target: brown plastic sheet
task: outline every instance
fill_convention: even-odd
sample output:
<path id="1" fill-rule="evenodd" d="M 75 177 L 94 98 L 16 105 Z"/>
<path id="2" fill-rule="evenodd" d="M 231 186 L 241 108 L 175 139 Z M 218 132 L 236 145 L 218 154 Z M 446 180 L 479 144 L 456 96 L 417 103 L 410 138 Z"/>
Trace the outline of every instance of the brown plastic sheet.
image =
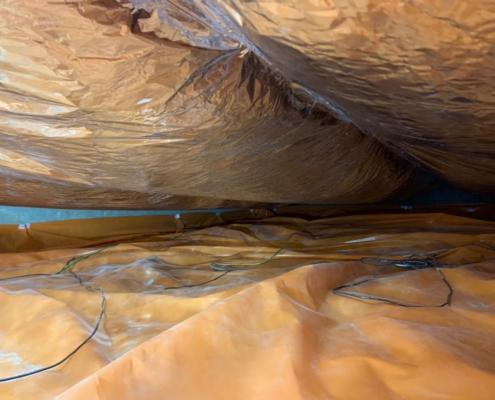
<path id="1" fill-rule="evenodd" d="M 133 2 L 161 9 L 161 14 L 166 15 L 173 5 L 196 13 L 188 20 L 213 21 L 207 11 L 225 15 L 241 32 L 236 37 L 256 48 L 257 54 L 295 84 L 303 88 L 340 118 L 350 121 L 363 132 L 376 138 L 400 155 L 425 165 L 455 183 L 471 189 L 493 191 L 495 184 L 495 84 L 493 69 L 495 61 L 495 2 L 491 0 L 257 0 L 162 1 L 136 0 Z"/>
<path id="2" fill-rule="evenodd" d="M 227 39 L 217 45 L 202 46 L 169 31 L 153 18 L 146 18 L 144 11 L 131 14 L 131 6 L 112 1 L 58 1 L 2 0 L 0 6 L 0 202 L 4 204 L 81 208 L 207 208 L 268 202 L 341 203 L 362 203 L 382 200 L 400 188 L 408 178 L 411 167 L 393 155 L 373 138 L 364 135 L 351 124 L 334 118 L 311 98 L 293 90 L 284 78 L 270 70 L 238 42 Z M 153 26 L 161 27 L 161 34 L 149 32 Z"/>
<path id="3" fill-rule="evenodd" d="M 422 399 L 492 399 L 495 382 L 495 222 L 440 213 L 347 215 L 309 220 L 298 217 L 264 217 L 262 209 L 249 214 L 227 214 L 223 225 L 214 214 L 74 221 L 16 227 L 4 226 L 0 269 L 0 336 L 0 379 L 56 362 L 76 347 L 93 328 L 100 311 L 100 288 L 107 300 L 103 321 L 94 337 L 69 360 L 57 368 L 16 381 L 0 384 L 0 399 L 216 399 Z M 57 275 L 4 279 L 25 274 L 53 274 L 65 266 L 73 269 Z M 54 249 L 55 234 L 61 245 Z"/>

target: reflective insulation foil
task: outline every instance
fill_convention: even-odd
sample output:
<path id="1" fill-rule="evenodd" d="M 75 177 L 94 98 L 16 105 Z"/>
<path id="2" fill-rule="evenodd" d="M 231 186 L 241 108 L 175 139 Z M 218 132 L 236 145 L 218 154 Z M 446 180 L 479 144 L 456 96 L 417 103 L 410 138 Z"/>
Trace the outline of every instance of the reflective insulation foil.
<path id="1" fill-rule="evenodd" d="M 381 143 L 378 135 L 368 135 L 352 120 L 337 115 L 284 70 L 273 67 L 278 51 L 267 60 L 249 38 L 255 33 L 242 29 L 232 14 L 235 4 L 186 1 L 135 2 L 97 1 L 2 0 L 0 27 L 0 202 L 5 204 L 81 208 L 187 208 L 241 206 L 256 203 L 365 203 L 381 201 L 405 185 L 414 167 Z M 322 79 L 320 89 L 326 92 L 332 85 Z M 246 13 L 258 3 L 245 3 Z"/>
<path id="2" fill-rule="evenodd" d="M 293 83 L 300 86 L 342 120 L 350 122 L 362 132 L 377 139 L 395 153 L 415 164 L 424 166 L 459 186 L 473 190 L 494 192 L 495 180 L 495 1 L 489 0 L 242 0 L 207 1 L 209 9 L 225 13 L 243 34 L 246 41 L 261 57 Z M 200 1 L 181 1 L 176 4 L 193 4 L 206 3 Z M 167 2 L 147 2 L 164 7 Z"/>

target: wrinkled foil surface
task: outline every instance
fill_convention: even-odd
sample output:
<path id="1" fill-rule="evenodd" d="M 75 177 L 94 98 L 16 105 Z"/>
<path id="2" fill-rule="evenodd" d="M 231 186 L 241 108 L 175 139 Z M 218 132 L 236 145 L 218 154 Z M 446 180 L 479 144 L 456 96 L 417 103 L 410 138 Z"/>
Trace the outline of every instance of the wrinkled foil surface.
<path id="1" fill-rule="evenodd" d="M 353 203 L 378 201 L 398 189 L 408 177 L 410 168 L 374 139 L 363 134 L 352 124 L 333 117 L 310 98 L 292 89 L 290 83 L 269 68 L 235 38 L 216 34 L 210 28 L 199 27 L 197 33 L 184 34 L 171 23 L 167 25 L 156 14 L 132 11 L 132 6 L 111 1 L 67 2 L 6 0 L 0 3 L 3 18 L 0 23 L 0 202 L 5 203 L 54 206 L 151 208 L 166 207 L 206 207 L 265 202 L 318 202 Z M 180 21 L 181 15 L 172 16 Z"/>
<path id="2" fill-rule="evenodd" d="M 412 1 L 222 0 L 118 0 L 65 2 L 4 0 L 0 5 L 0 165 L 0 202 L 58 207 L 187 208 L 266 203 L 361 203 L 381 201 L 405 185 L 413 167 L 426 166 L 461 186 L 490 191 L 495 185 L 495 106 L 493 71 L 495 36 L 495 4 L 485 0 L 472 3 L 417 0 Z"/>
<path id="3" fill-rule="evenodd" d="M 262 55 L 289 79 L 303 86 L 337 115 L 351 122 L 363 132 L 376 138 L 402 157 L 427 167 L 456 184 L 470 189 L 494 191 L 495 184 L 495 2 L 490 0 L 299 0 L 224 0 L 224 8 L 243 29 Z"/>

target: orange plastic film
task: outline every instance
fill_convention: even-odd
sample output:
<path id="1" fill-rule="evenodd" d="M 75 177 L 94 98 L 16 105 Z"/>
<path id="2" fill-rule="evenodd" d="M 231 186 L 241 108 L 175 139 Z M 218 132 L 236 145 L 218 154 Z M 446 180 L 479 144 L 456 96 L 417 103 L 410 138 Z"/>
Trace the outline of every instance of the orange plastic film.
<path id="1" fill-rule="evenodd" d="M 90 334 L 101 312 L 101 292 L 107 301 L 101 324 L 90 341 L 59 367 L 0 385 L 1 399 L 108 399 L 163 398 L 163 394 L 178 399 L 270 399 L 277 394 L 289 399 L 322 398 L 350 399 L 371 398 L 491 398 L 493 382 L 495 305 L 494 289 L 495 223 L 443 214 L 367 214 L 310 220 L 282 216 L 208 226 L 210 220 L 184 218 L 186 231 L 174 232 L 173 220 L 156 222 L 151 218 L 57 222 L 57 233 L 87 247 L 89 239 L 108 237 L 96 247 L 55 249 L 48 239 L 50 250 L 3 253 L 0 263 L 1 331 L 0 356 L 0 379 L 50 365 L 69 353 Z M 43 243 L 45 233 L 51 239 L 49 225 L 34 224 L 29 227 L 35 243 Z M 125 232 L 128 242 L 119 244 Z M 206 226 L 193 228 L 192 223 Z"/>

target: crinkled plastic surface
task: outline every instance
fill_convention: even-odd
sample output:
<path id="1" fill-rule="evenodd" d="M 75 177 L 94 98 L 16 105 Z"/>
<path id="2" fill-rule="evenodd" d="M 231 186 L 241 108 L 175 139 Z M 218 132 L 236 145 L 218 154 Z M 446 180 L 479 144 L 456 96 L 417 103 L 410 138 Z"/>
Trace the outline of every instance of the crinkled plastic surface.
<path id="1" fill-rule="evenodd" d="M 206 0 L 211 9 L 228 16 L 242 28 L 246 42 L 256 46 L 259 54 L 288 79 L 308 90 L 310 94 L 341 118 L 351 122 L 363 132 L 377 138 L 401 156 L 418 161 L 455 183 L 471 189 L 494 191 L 495 183 L 495 85 L 493 69 L 495 61 L 495 3 L 491 0 L 476 0 L 467 2 L 463 0 L 252 0 Z M 169 2 L 136 0 L 166 7 Z M 195 4 L 201 1 L 189 0 L 181 3 Z"/>
<path id="2" fill-rule="evenodd" d="M 384 214 L 343 216 L 312 220 L 282 217 L 263 218 L 261 211 L 249 220 L 214 226 L 215 215 L 184 215 L 180 222 L 172 217 L 149 217 L 61 222 L 23 227 L 3 227 L 3 251 L 18 251 L 22 242 L 25 251 L 4 253 L 0 260 L 0 333 L 0 379 L 51 364 L 72 351 L 92 330 L 100 312 L 101 298 L 96 289 L 102 289 L 107 301 L 103 320 L 95 336 L 64 364 L 54 369 L 13 382 L 0 384 L 1 399 L 234 399 L 366 399 L 434 399 L 492 399 L 495 382 L 495 263 L 495 222 L 441 214 Z M 73 269 L 57 275 L 4 279 L 27 274 L 53 274 L 65 266 Z M 96 247 L 82 248 L 94 241 L 103 243 Z M 59 249 L 53 249 L 54 240 L 59 240 Z"/>
<path id="3" fill-rule="evenodd" d="M 401 187 L 408 178 L 410 167 L 393 155 L 373 138 L 364 135 L 351 124 L 334 118 L 308 97 L 294 91 L 286 81 L 228 35 L 206 35 L 216 31 L 201 26 L 192 33 L 181 33 L 171 21 L 182 18 L 178 11 L 163 24 L 157 17 L 142 10 L 131 15 L 130 5 L 109 1 L 54 2 L 50 1 L 5 0 L 1 2 L 0 43 L 0 202 L 23 205 L 91 208 L 183 208 L 214 207 L 265 202 L 360 203 L 380 201 Z"/>

